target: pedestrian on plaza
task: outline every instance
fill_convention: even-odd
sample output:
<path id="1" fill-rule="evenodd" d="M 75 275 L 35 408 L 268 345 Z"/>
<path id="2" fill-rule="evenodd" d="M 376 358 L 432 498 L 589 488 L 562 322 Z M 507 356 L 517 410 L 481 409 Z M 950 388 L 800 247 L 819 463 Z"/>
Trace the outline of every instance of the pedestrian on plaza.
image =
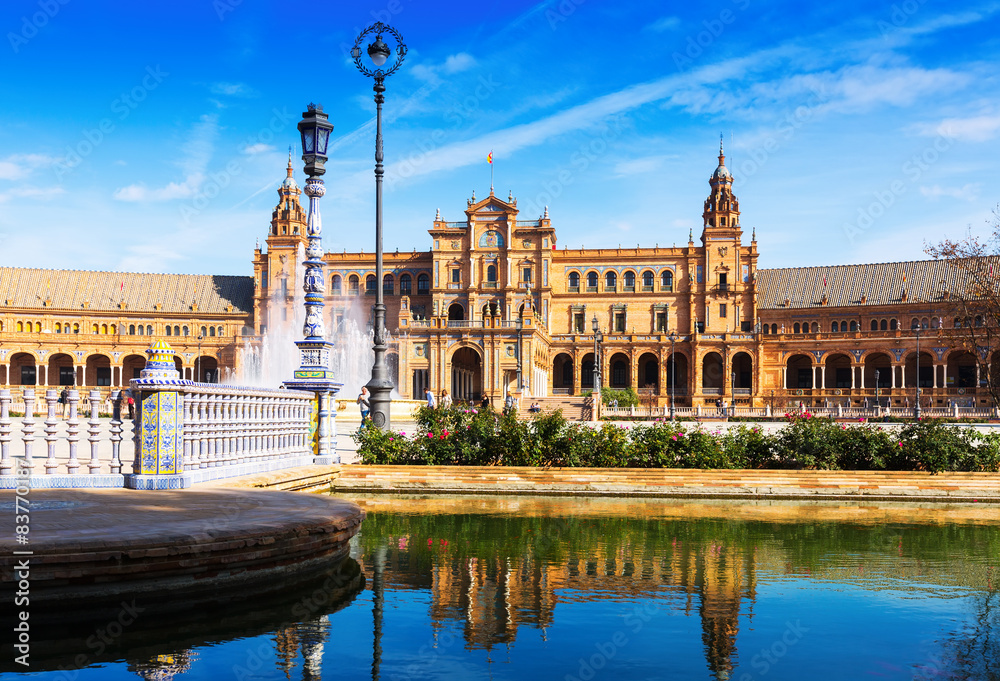
<path id="1" fill-rule="evenodd" d="M 68 392 L 64 387 L 59 395 L 58 402 L 62 408 L 62 418 L 66 419 L 66 414 L 68 403 Z"/>
<path id="2" fill-rule="evenodd" d="M 515 402 L 512 394 L 508 391 L 505 398 L 504 408 L 504 412 L 507 413 L 513 411 Z"/>
<path id="3" fill-rule="evenodd" d="M 480 405 L 481 409 L 489 409 L 492 407 L 490 399 L 488 395 L 484 395 L 484 396 Z"/>
<path id="4" fill-rule="evenodd" d="M 114 393 L 112 405 L 112 420 L 121 422 L 122 417 L 123 395 L 123 391 L 119 390 Z"/>
<path id="5" fill-rule="evenodd" d="M 426 407 L 432 409 L 437 407 L 437 401 L 434 394 L 430 388 L 428 387 L 425 392 L 426 400 L 427 400 Z"/>
<path id="6" fill-rule="evenodd" d="M 441 407 L 445 409 L 449 408 L 452 404 L 452 399 L 447 390 L 443 390 L 441 398 Z"/>
<path id="7" fill-rule="evenodd" d="M 357 398 L 357 404 L 359 405 L 361 416 L 361 428 L 367 427 L 367 422 L 370 412 L 370 396 L 367 387 L 362 387 L 361 392 Z"/>
<path id="8" fill-rule="evenodd" d="M 126 401 L 130 420 L 134 420 L 135 417 L 134 412 L 134 405 L 135 405 L 133 397 L 130 391 L 126 391 Z"/>

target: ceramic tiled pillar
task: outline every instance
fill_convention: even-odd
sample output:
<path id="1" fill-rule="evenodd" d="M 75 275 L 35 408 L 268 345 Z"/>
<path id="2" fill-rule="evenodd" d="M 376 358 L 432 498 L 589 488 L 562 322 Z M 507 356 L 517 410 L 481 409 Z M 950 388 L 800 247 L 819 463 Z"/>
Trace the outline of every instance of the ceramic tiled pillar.
<path id="1" fill-rule="evenodd" d="M 182 396 L 178 388 L 191 382 L 181 379 L 173 361 L 174 351 L 165 341 L 159 340 L 147 352 L 148 360 L 139 378 L 131 380 L 131 390 L 136 403 L 136 453 L 132 475 L 125 476 L 127 488 L 148 490 L 179 489 L 191 486 L 191 476 L 185 476 L 182 452 L 183 441 Z"/>

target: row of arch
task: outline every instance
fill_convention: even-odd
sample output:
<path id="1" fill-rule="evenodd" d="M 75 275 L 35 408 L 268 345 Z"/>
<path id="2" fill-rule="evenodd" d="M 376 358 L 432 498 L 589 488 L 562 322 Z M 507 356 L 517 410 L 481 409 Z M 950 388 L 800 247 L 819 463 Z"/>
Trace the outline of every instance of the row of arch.
<path id="1" fill-rule="evenodd" d="M 56 353 L 43 360 L 31 352 L 22 351 L 12 354 L 8 363 L 0 364 L 0 385 L 86 386 L 90 387 L 121 386 L 127 385 L 129 380 L 136 378 L 145 366 L 147 357 L 137 354 L 124 355 L 119 364 L 115 364 L 110 357 L 101 353 L 93 353 L 78 361 L 72 355 L 65 353 Z M 185 362 L 182 357 L 174 355 L 175 367 L 185 379 L 206 382 L 219 382 L 219 360 L 208 353 Z M 198 378 L 193 378 L 197 371 Z"/>
<path id="2" fill-rule="evenodd" d="M 908 326 L 902 324 L 895 318 L 871 319 L 868 325 L 868 331 L 894 331 L 898 329 L 904 330 L 918 328 L 923 330 L 945 328 L 944 319 L 937 317 L 913 317 Z M 829 331 L 833 333 L 842 333 L 858 331 L 861 323 L 857 320 L 835 320 L 830 323 Z M 820 333 L 820 323 L 815 322 L 794 322 L 789 331 L 794 334 Z M 977 315 L 973 317 L 961 318 L 955 317 L 953 321 L 953 328 L 969 327 L 974 325 L 978 327 L 984 326 L 983 316 Z M 763 324 L 762 328 L 763 334 L 773 334 L 786 333 L 784 323 L 780 327 L 776 324 Z"/>
<path id="3" fill-rule="evenodd" d="M 148 336 L 154 335 L 154 328 L 152 324 L 131 323 L 122 326 L 123 332 L 129 335 Z M 77 322 L 62 322 L 56 321 L 53 326 L 54 333 L 61 334 L 79 334 L 86 328 L 86 323 L 82 326 Z M 118 331 L 118 325 L 114 323 L 91 323 L 90 328 L 90 335 L 116 335 Z M 42 322 L 22 321 L 17 321 L 14 327 L 15 331 L 21 333 L 43 333 Z M 189 336 L 191 332 L 189 325 L 172 325 L 168 324 L 164 326 L 165 336 Z M 200 327 L 201 335 L 205 337 L 225 336 L 224 326 L 209 326 L 205 325 Z M 0 320 L 0 331 L 4 331 L 4 324 Z"/>
<path id="4" fill-rule="evenodd" d="M 963 350 L 953 350 L 940 361 L 930 352 L 908 352 L 901 361 L 895 362 L 889 352 L 871 351 L 855 361 L 852 356 L 841 353 L 831 353 L 821 361 L 816 361 L 811 354 L 795 354 L 788 357 L 785 363 L 785 376 L 784 385 L 786 389 L 825 389 L 880 388 L 913 387 L 919 382 L 920 387 L 933 388 L 953 387 L 960 388 L 974 388 L 980 383 L 979 366 L 973 354 Z M 1000 362 L 991 361 L 991 371 L 1000 372 Z"/>
<path id="5" fill-rule="evenodd" d="M 624 290 L 634 290 L 636 285 L 637 277 L 641 277 L 642 290 L 652 291 L 657 277 L 653 270 L 642 270 L 639 276 L 635 270 L 627 270 L 622 273 L 621 278 Z M 598 272 L 594 270 L 588 270 L 584 276 L 580 271 L 573 271 L 568 272 L 568 286 L 571 291 L 578 291 L 581 283 L 581 277 L 585 276 L 587 288 L 593 290 L 598 288 L 600 277 Z M 674 281 L 674 272 L 670 269 L 664 269 L 659 274 L 660 290 L 669 291 L 673 289 Z M 616 291 L 619 277 L 617 271 L 611 270 L 604 273 L 604 287 L 606 291 Z"/>
<path id="6" fill-rule="evenodd" d="M 404 274 L 399 277 L 399 284 L 398 291 L 399 295 L 411 295 L 413 288 L 413 279 L 410 274 Z M 417 290 L 418 295 L 430 294 L 430 276 L 426 273 L 419 273 L 416 278 Z M 360 295 L 360 277 L 356 274 L 350 274 L 346 280 L 347 295 Z M 330 277 L 330 289 L 332 295 L 344 295 L 344 280 L 341 275 L 335 274 Z M 383 294 L 393 296 L 396 292 L 396 281 L 394 275 L 386 273 L 383 277 Z M 374 274 L 367 274 L 365 280 L 365 295 L 372 295 L 376 294 L 377 278 Z"/>
<path id="7" fill-rule="evenodd" d="M 604 385 L 617 389 L 631 388 L 640 389 L 650 389 L 656 394 L 664 395 L 669 393 L 672 384 L 675 394 L 686 394 L 688 387 L 695 377 L 690 374 L 690 361 L 686 353 L 678 351 L 668 356 L 662 362 L 656 354 L 651 352 L 642 353 L 636 360 L 636 379 L 633 385 L 632 359 L 625 352 L 611 352 L 602 371 Z M 722 394 L 724 388 L 729 387 L 736 394 L 752 394 L 754 370 L 752 356 L 743 350 L 734 354 L 731 361 L 731 369 L 727 378 L 724 358 L 719 352 L 710 352 L 703 356 L 698 384 L 702 392 L 709 394 Z M 583 354 L 578 368 L 571 354 L 561 351 L 552 360 L 553 389 L 572 393 L 593 388 L 594 352 Z M 661 368 L 665 371 L 661 380 Z"/>

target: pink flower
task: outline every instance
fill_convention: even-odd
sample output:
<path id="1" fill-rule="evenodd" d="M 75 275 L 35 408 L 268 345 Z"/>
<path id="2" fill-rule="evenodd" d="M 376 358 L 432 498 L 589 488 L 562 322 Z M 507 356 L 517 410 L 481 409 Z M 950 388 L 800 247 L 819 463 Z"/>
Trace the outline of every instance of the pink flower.
<path id="1" fill-rule="evenodd" d="M 447 430 L 444 430 L 443 432 L 443 436 L 447 436 L 449 434 Z"/>
<path id="2" fill-rule="evenodd" d="M 478 414 L 478 410 L 474 409 L 472 409 L 472 413 L 474 414 Z"/>
<path id="3" fill-rule="evenodd" d="M 903 447 L 903 443 L 901 442 L 902 441 L 898 442 L 898 447 L 902 448 Z"/>
<path id="4" fill-rule="evenodd" d="M 447 435 L 444 434 L 440 435 L 439 439 L 443 440 L 443 438 L 444 440 L 446 436 Z"/>
<path id="5" fill-rule="evenodd" d="M 394 438 L 390 437 L 389 440 L 391 442 L 395 441 L 394 440 Z"/>
<path id="6" fill-rule="evenodd" d="M 405 437 L 406 435 L 406 433 L 401 431 L 400 434 L 401 437 Z"/>
<path id="7" fill-rule="evenodd" d="M 427 435 L 429 439 L 433 439 L 434 437 L 433 433 L 432 432 L 428 432 Z"/>
<path id="8" fill-rule="evenodd" d="M 671 439 L 674 441 L 678 440 L 677 439 L 677 435 L 674 435 Z"/>

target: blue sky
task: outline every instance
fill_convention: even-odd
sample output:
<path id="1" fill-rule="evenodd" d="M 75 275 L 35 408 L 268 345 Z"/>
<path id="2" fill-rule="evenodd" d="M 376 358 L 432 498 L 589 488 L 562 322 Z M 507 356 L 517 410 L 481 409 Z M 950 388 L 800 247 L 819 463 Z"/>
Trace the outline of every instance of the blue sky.
<path id="1" fill-rule="evenodd" d="M 425 250 L 436 208 L 446 220 L 462 220 L 468 197 L 488 194 L 491 173 L 484 157 L 494 150 L 496 194 L 515 194 L 523 219 L 536 218 L 547 204 L 562 247 L 684 244 L 691 228 L 697 236 L 721 132 L 747 232 L 756 227 L 762 267 L 782 267 L 923 258 L 923 242 L 985 229 L 1000 196 L 995 184 L 1000 142 L 1000 4 L 910 0 L 894 3 L 842 2 L 830 5 L 734 0 L 711 4 L 582 0 L 457 3 L 396 0 L 345 3 L 184 0 L 125 3 L 100 0 L 7 0 L 0 9 L 0 264 L 83 269 L 247 274 L 254 241 L 264 239 L 300 114 L 310 101 L 321 102 L 335 126 L 323 205 L 325 247 L 333 251 L 374 250 L 374 108 L 370 81 L 357 72 L 347 53 L 360 29 L 380 19 L 400 30 L 411 50 L 399 72 L 388 79 L 385 108 L 385 249 Z M 296 151 L 296 179 L 304 180 Z"/>

